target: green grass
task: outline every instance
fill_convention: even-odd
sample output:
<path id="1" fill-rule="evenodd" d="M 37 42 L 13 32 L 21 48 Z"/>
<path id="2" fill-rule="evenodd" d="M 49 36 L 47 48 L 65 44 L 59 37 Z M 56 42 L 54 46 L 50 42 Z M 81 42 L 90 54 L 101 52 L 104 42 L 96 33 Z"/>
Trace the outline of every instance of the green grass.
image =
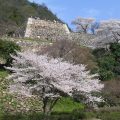
<path id="1" fill-rule="evenodd" d="M 8 76 L 8 72 L 4 70 L 0 70 L 0 78 L 4 78 Z"/>
<path id="2" fill-rule="evenodd" d="M 58 101 L 53 110 L 53 112 L 60 112 L 65 113 L 69 113 L 76 109 L 83 109 L 84 107 L 82 104 L 74 101 L 70 98 L 66 97 L 65 97 L 63 98 L 62 98 Z"/>

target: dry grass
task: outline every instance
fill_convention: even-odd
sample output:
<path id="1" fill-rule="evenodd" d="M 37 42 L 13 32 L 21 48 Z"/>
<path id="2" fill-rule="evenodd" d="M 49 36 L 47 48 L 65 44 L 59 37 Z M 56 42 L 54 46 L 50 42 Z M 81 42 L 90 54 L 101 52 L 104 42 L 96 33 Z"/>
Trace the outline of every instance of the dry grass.
<path id="1" fill-rule="evenodd" d="M 49 45 L 43 49 L 44 50 L 38 52 L 40 55 L 41 53 L 44 54 L 46 53 L 54 58 L 58 57 L 60 58 L 64 58 L 64 60 L 66 60 L 72 63 L 77 64 L 83 64 L 87 65 L 87 68 L 91 70 L 95 69 L 96 67 L 97 69 L 97 64 L 96 64 L 94 56 L 92 54 L 92 50 L 89 48 L 77 45 L 75 42 L 64 40 L 60 41 L 58 41 L 54 43 L 51 45 Z"/>

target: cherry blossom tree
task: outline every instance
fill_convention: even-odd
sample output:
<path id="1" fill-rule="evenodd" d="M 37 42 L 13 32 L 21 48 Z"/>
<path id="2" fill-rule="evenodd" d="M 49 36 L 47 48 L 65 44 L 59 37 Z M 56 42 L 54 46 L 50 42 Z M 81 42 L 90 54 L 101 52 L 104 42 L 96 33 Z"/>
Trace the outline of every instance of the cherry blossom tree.
<path id="1" fill-rule="evenodd" d="M 85 97 L 84 102 L 83 100 L 84 103 L 95 102 L 99 102 L 103 99 L 100 97 L 93 96 L 92 92 L 100 92 L 104 85 L 100 83 L 100 80 L 96 79 L 97 75 L 96 74 L 92 75 L 91 76 L 90 71 L 86 71 L 85 67 L 87 66 L 83 65 L 74 65 L 59 58 L 55 59 L 51 58 L 46 55 L 38 55 L 34 53 L 30 52 L 17 52 L 17 56 L 11 56 L 14 60 L 12 64 L 12 67 L 7 67 L 7 69 L 12 71 L 12 73 L 9 77 L 10 80 L 11 78 L 14 82 L 14 84 L 11 84 L 9 88 L 10 92 L 16 92 L 27 96 L 30 97 L 34 95 L 38 95 L 40 99 L 43 103 L 43 112 L 47 114 L 50 114 L 54 106 L 61 96 L 65 95 L 73 97 L 77 95 L 81 95 Z"/>
<path id="2" fill-rule="evenodd" d="M 113 20 L 111 20 L 105 20 L 100 22 L 100 25 L 98 29 L 96 30 L 97 34 L 98 34 L 103 37 L 106 38 L 108 38 L 109 42 L 110 42 L 111 39 L 113 41 L 114 38 L 115 42 L 119 42 L 120 38 L 120 20 L 111 19 Z"/>
<path id="3" fill-rule="evenodd" d="M 88 33 L 89 29 L 90 30 L 93 23 L 94 21 L 95 23 L 95 19 L 91 18 L 85 18 L 80 17 L 76 18 L 73 22 L 72 20 L 72 24 L 76 25 L 76 30 L 79 32 Z"/>
<path id="4" fill-rule="evenodd" d="M 120 20 L 117 20 L 114 19 L 110 20 L 104 20 L 100 22 L 100 27 L 98 28 L 102 29 L 106 29 L 110 31 L 116 31 L 120 30 Z"/>

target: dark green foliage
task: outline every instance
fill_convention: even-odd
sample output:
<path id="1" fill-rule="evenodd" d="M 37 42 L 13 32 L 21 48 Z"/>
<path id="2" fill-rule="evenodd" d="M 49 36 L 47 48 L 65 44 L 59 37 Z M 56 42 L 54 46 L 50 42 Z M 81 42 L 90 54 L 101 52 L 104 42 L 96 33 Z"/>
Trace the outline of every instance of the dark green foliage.
<path id="1" fill-rule="evenodd" d="M 104 120 L 120 120 L 120 112 L 102 112 L 104 113 L 99 112 L 98 115 L 97 115 L 99 119 Z"/>
<path id="2" fill-rule="evenodd" d="M 19 113 L 14 115 L 10 114 L 1 114 L 0 116 L 0 120 L 85 120 L 86 118 L 92 120 L 93 117 L 93 119 L 96 118 L 103 120 L 120 120 L 120 112 L 99 112 L 99 111 L 95 113 L 91 112 L 87 112 L 76 110 L 69 114 L 56 114 L 49 116 L 48 117 L 48 118 L 41 113 L 35 113 L 21 114 Z M 45 119 L 46 118 L 48 119 Z"/>
<path id="3" fill-rule="evenodd" d="M 96 57 L 99 68 L 98 73 L 99 71 L 100 77 L 100 79 L 103 80 L 109 80 L 119 76 L 120 74 L 120 43 L 111 43 L 110 46 L 109 50 L 103 49 L 104 48 L 100 49 L 95 49 L 93 52 L 93 53 Z"/>
<path id="4" fill-rule="evenodd" d="M 74 112 L 70 114 L 66 114 L 54 115 L 49 116 L 47 120 L 82 120 L 86 118 L 87 116 L 87 118 L 91 118 L 91 117 L 95 118 L 95 115 L 98 119 L 99 118 L 103 120 L 119 120 L 120 118 L 120 112 L 98 112 L 97 114 L 93 113 L 85 113 L 81 111 L 82 112 L 78 111 L 80 112 L 76 112 L 74 115 Z M 45 118 L 45 116 L 43 114 L 39 113 L 34 113 L 32 114 L 19 114 L 13 115 L 7 114 L 3 115 L 5 114 L 0 115 L 0 120 L 44 120 Z"/>
<path id="5" fill-rule="evenodd" d="M 116 60 L 118 59 L 120 59 L 120 43 L 111 43 L 110 47 L 110 51 L 111 50 L 113 55 L 115 56 Z M 120 61 L 120 60 L 119 60 L 119 61 Z"/>
<path id="6" fill-rule="evenodd" d="M 97 49 L 93 51 L 93 53 L 96 57 L 96 61 L 97 61 L 99 67 L 98 72 L 100 76 L 100 79 L 104 81 L 105 86 L 103 92 L 103 96 L 106 102 L 104 103 L 107 105 L 111 106 L 115 106 L 120 105 L 120 94 L 119 90 L 120 82 L 119 84 L 120 76 L 120 43 L 111 43 L 110 46 L 109 50 L 103 49 Z M 106 81 L 108 80 L 113 80 L 111 81 Z"/>
<path id="7" fill-rule="evenodd" d="M 50 21 L 56 20 L 60 22 L 62 22 L 61 20 L 57 18 L 57 16 L 52 13 L 45 5 L 41 5 L 34 3 L 32 3 L 27 0 L 0 0 L 0 35 L 8 34 L 8 33 L 12 31 L 13 32 L 14 30 L 14 32 L 19 28 L 17 27 L 21 27 L 24 26 L 24 28 L 26 24 L 25 24 L 27 20 L 27 18 L 32 16 L 33 17 L 39 17 L 41 19 L 52 20 Z"/>
<path id="8" fill-rule="evenodd" d="M 26 114 L 18 113 L 14 115 L 7 113 L 9 114 L 4 114 L 2 113 L 1 117 L 0 115 L 0 120 L 79 120 L 87 117 L 86 116 L 86 115 L 84 111 L 81 111 L 78 110 L 74 111 L 72 113 L 66 114 L 53 114 L 49 116 L 45 116 L 44 114 L 40 113 L 30 113 Z"/>
<path id="9" fill-rule="evenodd" d="M 100 79 L 103 80 L 112 80 L 110 79 L 114 78 L 114 73 L 111 71 L 106 70 L 101 68 L 99 71 Z"/>
<path id="10" fill-rule="evenodd" d="M 93 54 L 97 57 L 95 58 L 99 58 L 105 55 L 106 51 L 104 48 L 101 48 L 93 50 Z"/>
<path id="11" fill-rule="evenodd" d="M 12 61 L 12 59 L 10 55 L 11 54 L 15 54 L 16 52 L 16 50 L 20 50 L 20 47 L 13 42 L 10 41 L 0 40 L 0 57 L 4 59 L 6 61 L 6 65 L 10 65 Z"/>
<path id="12" fill-rule="evenodd" d="M 74 110 L 71 115 L 71 119 L 73 120 L 77 120 L 86 118 L 86 116 L 85 111 L 81 110 L 77 109 L 79 110 Z"/>

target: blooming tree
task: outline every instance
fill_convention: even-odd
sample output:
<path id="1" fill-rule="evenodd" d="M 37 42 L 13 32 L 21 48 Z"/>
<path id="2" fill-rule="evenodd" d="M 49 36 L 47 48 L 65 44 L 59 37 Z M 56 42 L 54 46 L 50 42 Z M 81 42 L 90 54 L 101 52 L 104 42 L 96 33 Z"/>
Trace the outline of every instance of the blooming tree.
<path id="1" fill-rule="evenodd" d="M 106 29 L 110 31 L 116 31 L 120 30 L 120 20 L 116 20 L 112 19 L 114 20 L 105 20 L 100 22 L 100 24 L 99 28 L 102 29 Z"/>
<path id="2" fill-rule="evenodd" d="M 116 20 L 114 19 L 112 20 L 105 20 L 100 22 L 100 25 L 98 29 L 96 29 L 96 32 L 101 36 L 103 37 L 101 38 L 105 37 L 103 38 L 108 38 L 108 41 L 111 42 L 110 40 L 114 41 L 112 40 L 114 39 L 117 43 L 120 39 L 120 20 Z"/>
<path id="3" fill-rule="evenodd" d="M 92 23 L 95 22 L 95 19 L 91 18 L 85 18 L 79 17 L 73 21 L 72 20 L 72 24 L 76 25 L 76 30 L 79 32 L 88 33 L 88 31 L 92 28 L 90 27 L 94 24 Z"/>
<path id="4" fill-rule="evenodd" d="M 46 55 L 38 55 L 34 53 L 30 52 L 17 52 L 17 56 L 11 56 L 15 59 L 14 60 L 12 64 L 12 67 L 6 67 L 13 72 L 9 77 L 9 79 L 13 79 L 14 83 L 15 84 L 10 85 L 9 90 L 10 88 L 10 92 L 16 92 L 27 96 L 38 95 L 42 101 L 43 103 L 43 110 L 46 114 L 50 113 L 52 109 L 61 96 L 66 95 L 73 97 L 74 97 L 76 93 L 80 95 L 83 95 L 86 99 L 85 103 L 97 101 L 98 102 L 102 101 L 101 97 L 96 97 L 92 95 L 92 92 L 99 92 L 104 86 L 105 85 L 101 84 L 99 80 L 95 78 L 98 75 L 90 75 L 90 72 L 85 70 L 85 65 L 74 65 L 65 61 L 61 59 L 55 59 L 51 58 Z"/>

